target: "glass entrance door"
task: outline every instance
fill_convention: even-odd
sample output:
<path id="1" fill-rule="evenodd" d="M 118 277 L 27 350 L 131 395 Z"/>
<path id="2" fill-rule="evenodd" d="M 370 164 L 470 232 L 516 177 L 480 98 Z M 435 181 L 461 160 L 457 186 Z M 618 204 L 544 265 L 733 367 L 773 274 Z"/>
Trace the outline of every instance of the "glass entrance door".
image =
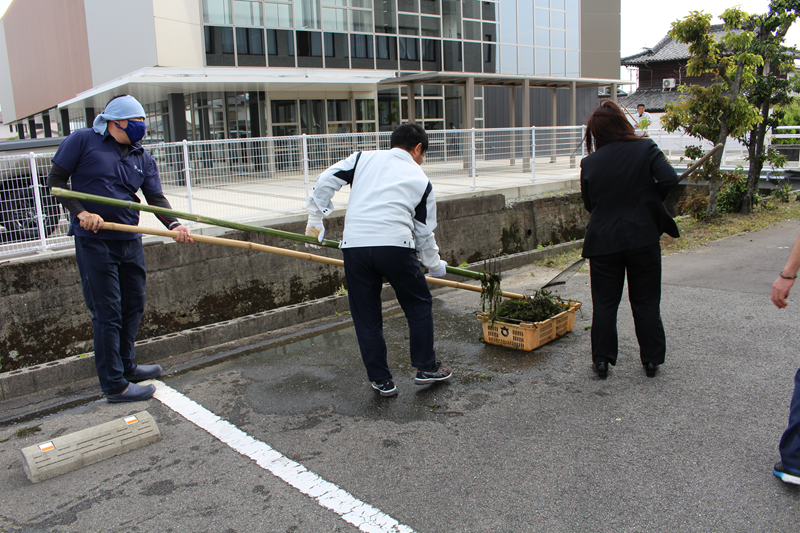
<path id="1" fill-rule="evenodd" d="M 327 133 L 326 129 L 325 108 L 325 101 L 321 100 L 299 100 L 300 117 L 301 133 L 310 134 L 323 134 Z"/>

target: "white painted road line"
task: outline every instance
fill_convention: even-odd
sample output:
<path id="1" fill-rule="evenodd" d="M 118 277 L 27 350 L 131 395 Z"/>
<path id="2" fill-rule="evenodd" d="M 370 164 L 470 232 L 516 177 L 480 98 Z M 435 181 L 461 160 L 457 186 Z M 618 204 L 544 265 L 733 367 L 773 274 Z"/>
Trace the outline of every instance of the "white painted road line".
<path id="1" fill-rule="evenodd" d="M 413 533 L 413 529 L 400 523 L 378 509 L 359 500 L 335 485 L 326 481 L 300 464 L 284 456 L 265 443 L 257 440 L 162 382 L 154 380 L 147 383 L 154 383 L 157 389 L 154 397 L 173 410 L 241 454 L 253 460 L 262 468 L 269 471 L 304 494 L 314 499 L 322 506 L 335 512 L 345 521 L 368 533 Z"/>

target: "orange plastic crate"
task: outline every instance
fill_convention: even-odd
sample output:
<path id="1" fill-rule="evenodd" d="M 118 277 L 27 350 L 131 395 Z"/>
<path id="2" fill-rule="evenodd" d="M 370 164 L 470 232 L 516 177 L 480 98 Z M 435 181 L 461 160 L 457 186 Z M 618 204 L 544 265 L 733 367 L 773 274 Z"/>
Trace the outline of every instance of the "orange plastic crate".
<path id="1" fill-rule="evenodd" d="M 517 324 L 505 322 L 500 317 L 492 324 L 486 312 L 477 316 L 483 323 L 484 341 L 489 344 L 508 347 L 527 351 L 531 351 L 553 340 L 566 334 L 574 328 L 576 311 L 581 307 L 580 302 L 568 302 L 571 308 L 543 322 L 531 323 L 522 322 Z"/>

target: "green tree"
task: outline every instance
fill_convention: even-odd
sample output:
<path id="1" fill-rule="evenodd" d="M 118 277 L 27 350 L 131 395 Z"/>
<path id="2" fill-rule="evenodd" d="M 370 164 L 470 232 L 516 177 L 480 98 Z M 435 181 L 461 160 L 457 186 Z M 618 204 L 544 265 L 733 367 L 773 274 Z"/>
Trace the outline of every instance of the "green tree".
<path id="1" fill-rule="evenodd" d="M 748 133 L 739 139 L 748 147 L 749 167 L 746 184 L 746 189 L 741 208 L 741 213 L 751 213 L 764 162 L 770 161 L 773 166 L 781 167 L 786 160 L 771 148 L 765 150 L 765 140 L 767 129 L 780 124 L 783 112 L 769 113 L 775 106 L 786 105 L 791 102 L 791 91 L 796 89 L 796 83 L 785 75 L 795 70 L 794 61 L 796 50 L 784 45 L 786 33 L 797 18 L 797 11 L 800 7 L 800 0 L 771 0 L 768 13 L 751 17 L 751 25 L 755 34 L 750 49 L 762 58 L 762 63 L 756 67 L 756 77 L 747 89 L 747 99 L 759 112 L 761 120 L 753 125 Z"/>
<path id="2" fill-rule="evenodd" d="M 687 64 L 687 75 L 698 76 L 704 73 L 712 73 L 718 82 L 710 87 L 691 86 L 682 88 L 685 96 L 679 103 L 667 103 L 662 123 L 667 131 L 683 130 L 688 135 L 724 145 L 729 136 L 742 137 L 761 119 L 757 109 L 748 102 L 742 89 L 753 83 L 757 67 L 763 63 L 762 57 L 751 50 L 754 37 L 751 16 L 737 8 L 730 8 L 721 15 L 725 32 L 718 41 L 711 29 L 711 14 L 693 11 L 684 19 L 674 22 L 669 35 L 678 41 L 689 45 L 690 58 Z M 722 154 L 720 150 L 706 166 L 709 189 L 708 214 L 712 216 L 717 214 L 717 199 L 721 185 L 719 170 Z"/>

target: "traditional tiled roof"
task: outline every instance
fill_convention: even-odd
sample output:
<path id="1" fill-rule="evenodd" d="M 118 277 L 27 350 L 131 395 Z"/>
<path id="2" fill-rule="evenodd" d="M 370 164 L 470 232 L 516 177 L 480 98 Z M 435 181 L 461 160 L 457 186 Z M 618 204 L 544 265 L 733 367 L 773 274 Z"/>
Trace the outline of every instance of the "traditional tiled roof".
<path id="1" fill-rule="evenodd" d="M 653 62 L 682 60 L 689 58 L 688 45 L 686 44 L 677 42 L 673 37 L 665 36 L 657 45 L 652 48 L 647 48 L 640 53 L 625 57 L 621 59 L 621 65 L 636 65 Z M 716 37 L 718 41 L 725 32 L 722 24 L 711 26 L 710 30 Z"/>
<path id="2" fill-rule="evenodd" d="M 648 112 L 664 112 L 666 102 L 678 102 L 682 94 L 675 90 L 649 89 L 640 89 L 628 96 L 618 98 L 618 103 L 623 106 L 629 109 L 636 109 L 638 104 L 643 103 Z"/>

